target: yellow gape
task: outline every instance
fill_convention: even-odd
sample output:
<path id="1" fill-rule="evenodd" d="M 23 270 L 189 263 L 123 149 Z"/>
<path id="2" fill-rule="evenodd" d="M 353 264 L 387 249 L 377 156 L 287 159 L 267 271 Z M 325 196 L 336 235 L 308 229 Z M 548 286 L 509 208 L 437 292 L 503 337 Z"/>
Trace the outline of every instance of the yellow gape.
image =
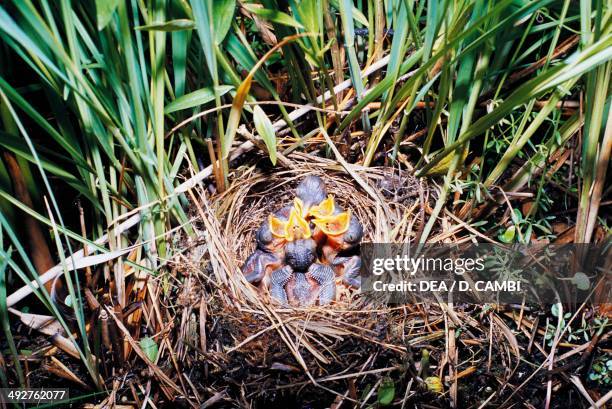
<path id="1" fill-rule="evenodd" d="M 303 202 L 300 198 L 296 197 L 293 199 L 294 205 L 293 207 L 297 212 L 303 219 L 306 219 L 308 213 L 308 209 L 306 208 L 305 207 Z"/>
<path id="2" fill-rule="evenodd" d="M 284 221 L 272 215 L 269 216 L 269 225 L 271 233 L 276 237 L 291 241 L 302 239 L 307 239 L 311 237 L 311 231 L 308 222 L 300 215 L 301 208 L 299 205 L 291 209 L 289 219 Z"/>
<path id="3" fill-rule="evenodd" d="M 292 208 L 289 219 L 287 223 L 286 238 L 288 241 L 292 241 L 302 239 L 308 239 L 311 237 L 311 233 L 310 228 L 308 222 L 304 219 L 296 208 Z"/>
<path id="4" fill-rule="evenodd" d="M 318 219 L 333 216 L 335 209 L 335 204 L 333 196 L 330 195 L 318 205 L 314 206 L 308 211 L 308 215 L 314 217 L 312 218 Z"/>
<path id="5" fill-rule="evenodd" d="M 286 238 L 287 222 L 282 220 L 278 218 L 273 215 L 269 215 L 269 223 L 270 233 L 277 238 Z"/>
<path id="6" fill-rule="evenodd" d="M 325 234 L 329 236 L 338 236 L 344 234 L 348 230 L 350 222 L 351 214 L 350 210 L 334 215 L 318 218 L 312 220 L 315 225 Z"/>

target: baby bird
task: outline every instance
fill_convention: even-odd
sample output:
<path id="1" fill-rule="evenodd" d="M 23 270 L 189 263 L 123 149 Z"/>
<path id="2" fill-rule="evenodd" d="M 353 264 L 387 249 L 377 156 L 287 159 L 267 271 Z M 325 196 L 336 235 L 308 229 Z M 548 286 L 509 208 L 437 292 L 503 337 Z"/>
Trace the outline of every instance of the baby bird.
<path id="1" fill-rule="evenodd" d="M 310 175 L 303 179 L 297 187 L 296 190 L 296 196 L 301 202 L 303 206 L 303 212 L 307 213 L 301 215 L 305 217 L 311 207 L 318 205 L 327 197 L 327 189 L 322 179 L 318 176 Z"/>
<path id="2" fill-rule="evenodd" d="M 280 267 L 284 258 L 284 247 L 286 240 L 283 233 L 279 233 L 284 227 L 284 225 L 289 219 L 292 207 L 287 205 L 263 222 L 256 234 L 257 249 L 249 256 L 242 267 L 242 271 L 247 281 L 253 284 L 257 284 L 261 287 L 265 288 L 269 288 L 269 277 L 270 273 Z"/>
<path id="3" fill-rule="evenodd" d="M 311 239 L 302 239 L 287 243 L 285 257 L 286 265 L 273 272 L 271 276 L 271 285 L 270 292 L 271 296 L 284 305 L 308 306 L 318 303 L 322 305 L 328 304 L 335 299 L 335 280 L 334 273 L 330 267 L 316 263 L 316 243 Z"/>
<path id="4" fill-rule="evenodd" d="M 331 261 L 339 252 L 351 249 L 360 243 L 363 236 L 363 228 L 361 224 L 350 210 L 345 211 L 334 203 L 332 197 L 326 199 L 327 203 L 322 203 L 326 208 L 316 208 L 310 212 L 317 215 L 312 221 L 315 226 L 313 237 L 322 247 L 323 256 L 327 261 Z"/>
<path id="5" fill-rule="evenodd" d="M 302 239 L 310 239 L 311 235 L 310 227 L 308 223 L 301 215 L 301 203 L 296 199 L 293 207 L 287 206 L 274 214 L 269 216 L 268 220 L 262 224 L 256 235 L 257 249 L 246 261 L 242 269 L 244 275 L 248 282 L 253 283 L 258 283 L 261 288 L 270 288 L 269 276 L 271 272 L 279 268 L 284 262 L 287 244 Z"/>
<path id="6" fill-rule="evenodd" d="M 356 247 L 360 242 L 363 236 L 363 227 L 350 210 L 346 211 L 334 203 L 334 199 L 330 196 L 319 205 L 310 210 L 314 217 L 313 222 L 315 226 L 313 237 L 321 247 L 322 260 L 331 265 L 337 277 L 341 278 L 344 283 L 352 287 L 360 288 L 360 276 L 361 260 L 359 256 L 340 257 L 338 254 L 344 253 Z"/>

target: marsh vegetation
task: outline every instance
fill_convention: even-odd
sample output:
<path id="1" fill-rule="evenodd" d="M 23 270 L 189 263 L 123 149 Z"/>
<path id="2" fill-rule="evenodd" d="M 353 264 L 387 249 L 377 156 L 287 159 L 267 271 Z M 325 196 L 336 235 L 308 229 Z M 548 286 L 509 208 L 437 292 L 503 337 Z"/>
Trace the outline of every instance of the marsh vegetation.
<path id="1" fill-rule="evenodd" d="M 89 0 L 83 1 L 13 0 L 0 3 L 0 385 L 4 387 L 69 387 L 72 405 L 146 407 L 266 407 L 493 407 L 518 405 L 549 408 L 604 406 L 610 398 L 611 362 L 607 298 L 576 305 L 460 305 L 432 303 L 374 307 L 351 293 L 332 306 L 294 309 L 274 307 L 259 296 L 241 276 L 240 265 L 253 249 L 253 233 L 266 215 L 275 210 L 305 174 L 318 174 L 335 190 L 338 202 L 355 213 L 365 228 L 364 241 L 421 243 L 491 241 L 503 244 L 600 243 L 610 239 L 612 120 L 612 6 L 607 0 Z"/>

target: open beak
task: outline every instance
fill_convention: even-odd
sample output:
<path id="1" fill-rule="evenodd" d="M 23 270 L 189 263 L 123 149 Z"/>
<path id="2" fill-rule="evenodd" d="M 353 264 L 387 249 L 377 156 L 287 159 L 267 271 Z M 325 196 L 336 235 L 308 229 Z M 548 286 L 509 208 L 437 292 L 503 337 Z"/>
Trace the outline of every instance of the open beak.
<path id="1" fill-rule="evenodd" d="M 310 228 L 308 222 L 304 219 L 300 213 L 300 209 L 292 208 L 289 219 L 287 223 L 286 236 L 286 240 L 291 241 L 301 239 L 307 239 L 311 237 L 311 233 Z"/>
<path id="2" fill-rule="evenodd" d="M 300 198 L 296 197 L 294 199 L 294 206 L 293 206 L 297 213 L 301 218 L 306 219 L 306 217 L 308 213 L 308 209 L 307 207 Z"/>
<path id="3" fill-rule="evenodd" d="M 348 230 L 351 216 L 350 210 L 340 213 L 336 215 L 332 215 L 324 217 L 318 218 L 313 219 L 313 223 L 325 234 L 329 236 L 338 236 L 344 234 Z"/>
<path id="4" fill-rule="evenodd" d="M 286 238 L 287 234 L 287 226 L 288 222 L 280 219 L 273 215 L 269 215 L 269 224 L 270 230 L 273 236 L 277 238 Z"/>
<path id="5" fill-rule="evenodd" d="M 313 217 L 316 219 L 320 219 L 328 217 L 333 216 L 335 209 L 335 205 L 334 200 L 332 195 L 330 195 L 319 204 L 310 208 L 308 211 L 308 215 Z"/>
<path id="6" fill-rule="evenodd" d="M 308 222 L 302 215 L 304 208 L 300 199 L 296 198 L 294 201 L 294 206 L 290 212 L 289 219 L 285 221 L 278 218 L 273 215 L 269 215 L 269 225 L 271 233 L 277 238 L 292 241 L 300 239 L 307 239 L 311 237 L 311 230 Z"/>

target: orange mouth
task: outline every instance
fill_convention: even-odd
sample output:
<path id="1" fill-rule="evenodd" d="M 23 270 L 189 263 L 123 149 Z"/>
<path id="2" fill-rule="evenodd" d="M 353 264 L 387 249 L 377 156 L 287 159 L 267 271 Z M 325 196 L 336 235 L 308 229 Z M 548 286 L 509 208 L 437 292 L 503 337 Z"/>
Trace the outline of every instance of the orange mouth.
<path id="1" fill-rule="evenodd" d="M 350 210 L 336 214 L 333 213 L 336 211 L 335 201 L 333 195 L 327 195 L 329 196 L 317 205 L 307 208 L 300 198 L 295 197 L 293 203 L 288 220 L 284 221 L 273 215 L 269 215 L 269 224 L 271 233 L 277 238 L 292 241 L 311 238 L 312 234 L 309 222 L 312 222 L 320 231 L 329 236 L 338 236 L 343 234 L 348 230 L 351 216 Z"/>
<path id="2" fill-rule="evenodd" d="M 311 233 L 309 225 L 307 221 L 300 214 L 298 209 L 292 208 L 289 219 L 287 223 L 286 237 L 288 241 L 291 241 L 301 239 L 307 239 L 311 237 Z"/>
<path id="3" fill-rule="evenodd" d="M 273 215 L 269 215 L 269 227 L 272 234 L 274 236 L 277 238 L 286 238 L 287 226 L 287 222 L 280 219 Z"/>
<path id="4" fill-rule="evenodd" d="M 315 219 L 319 219 L 332 216 L 335 210 L 335 204 L 333 196 L 330 195 L 318 205 L 314 206 L 308 211 L 308 215 L 314 217 Z"/>
<path id="5" fill-rule="evenodd" d="M 321 231 L 327 235 L 333 236 L 337 236 L 343 234 L 348 230 L 351 216 L 350 209 L 348 211 L 333 215 L 314 219 L 313 222 Z"/>
<path id="6" fill-rule="evenodd" d="M 276 237 L 285 239 L 288 241 L 292 241 L 300 239 L 307 239 L 311 237 L 311 231 L 308 222 L 302 217 L 300 213 L 302 209 L 301 205 L 296 202 L 296 206 L 291 209 L 290 215 L 288 220 L 284 221 L 272 215 L 269 218 L 269 225 L 271 233 Z"/>

